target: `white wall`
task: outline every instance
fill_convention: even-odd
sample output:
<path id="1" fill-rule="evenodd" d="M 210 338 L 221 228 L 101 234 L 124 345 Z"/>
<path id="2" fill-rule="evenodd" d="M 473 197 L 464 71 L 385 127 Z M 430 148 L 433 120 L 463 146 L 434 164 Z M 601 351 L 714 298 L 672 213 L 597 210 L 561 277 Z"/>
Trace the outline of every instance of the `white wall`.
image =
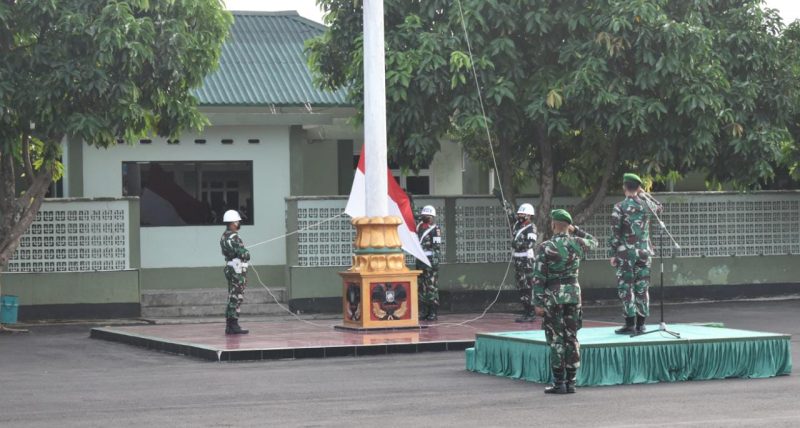
<path id="1" fill-rule="evenodd" d="M 285 199 L 290 193 L 289 146 L 289 126 L 210 126 L 199 136 L 189 133 L 182 135 L 178 145 L 167 145 L 164 139 L 154 138 L 150 145 L 119 146 L 108 149 L 83 148 L 84 197 L 120 197 L 122 192 L 122 162 L 129 161 L 253 161 L 254 211 L 254 226 L 243 226 L 241 235 L 247 246 L 285 233 Z M 212 226 L 141 227 L 141 264 L 143 268 L 220 266 L 223 262 L 218 241 L 225 227 Z M 282 239 L 255 248 L 251 251 L 252 263 L 262 265 L 285 265 L 285 244 Z M 234 138 L 234 145 L 224 145 L 219 141 L 224 138 Z M 194 144 L 196 138 L 207 139 L 206 145 Z M 247 139 L 260 138 L 260 144 L 248 144 Z"/>
<path id="2" fill-rule="evenodd" d="M 446 140 L 440 142 L 440 151 L 435 155 L 431 164 L 431 168 L 433 175 L 433 194 L 438 195 L 461 195 L 463 191 L 462 169 L 463 165 L 462 160 L 462 151 L 458 143 Z"/>

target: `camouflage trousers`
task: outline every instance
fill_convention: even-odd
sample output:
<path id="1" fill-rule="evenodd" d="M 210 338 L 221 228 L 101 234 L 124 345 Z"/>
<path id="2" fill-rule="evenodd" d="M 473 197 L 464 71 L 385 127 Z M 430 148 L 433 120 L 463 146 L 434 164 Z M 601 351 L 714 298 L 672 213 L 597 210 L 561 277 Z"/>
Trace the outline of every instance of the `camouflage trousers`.
<path id="1" fill-rule="evenodd" d="M 228 301 L 225 315 L 227 319 L 238 319 L 241 305 L 244 299 L 243 295 L 247 285 L 247 279 L 245 274 L 241 273 L 236 273 L 232 267 L 226 265 L 224 272 L 228 285 Z"/>
<path id="2" fill-rule="evenodd" d="M 619 258 L 616 273 L 618 281 L 618 295 L 622 303 L 624 317 L 634 317 L 638 315 L 644 317 L 649 316 L 649 293 L 651 260 L 649 256 L 635 257 L 637 258 L 627 259 Z"/>
<path id="3" fill-rule="evenodd" d="M 439 305 L 438 272 L 438 263 L 433 263 L 432 268 L 422 263 L 417 263 L 415 268 L 422 271 L 418 279 L 418 297 L 420 305 L 427 305 L 437 309 Z"/>
<path id="4" fill-rule="evenodd" d="M 532 295 L 533 273 L 533 259 L 520 257 L 514 257 L 515 273 L 515 283 L 520 296 L 520 300 L 526 312 L 532 311 Z"/>
<path id="5" fill-rule="evenodd" d="M 550 358 L 551 368 L 555 371 L 561 371 L 565 369 L 577 369 L 580 364 L 580 347 L 577 337 L 577 331 L 582 327 L 582 312 L 580 304 L 554 304 L 546 301 L 544 308 L 545 312 L 543 326 L 550 351 Z"/>

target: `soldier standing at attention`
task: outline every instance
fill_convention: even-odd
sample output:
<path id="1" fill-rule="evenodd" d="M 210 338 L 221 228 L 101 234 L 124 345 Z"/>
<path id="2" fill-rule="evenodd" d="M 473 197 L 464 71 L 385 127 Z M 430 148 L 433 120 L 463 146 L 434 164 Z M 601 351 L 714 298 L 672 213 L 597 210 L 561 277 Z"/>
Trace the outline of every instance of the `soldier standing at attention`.
<path id="1" fill-rule="evenodd" d="M 661 204 L 650 198 L 645 198 L 641 179 L 637 174 L 625 173 L 623 179 L 623 188 L 626 198 L 615 205 L 612 212 L 611 233 L 609 240 L 610 263 L 615 267 L 618 281 L 618 296 L 622 302 L 625 325 L 614 332 L 618 334 L 634 334 L 645 332 L 645 319 L 649 314 L 649 292 L 651 257 L 653 253 L 649 237 L 651 210 L 660 213 L 662 209 Z"/>
<path id="2" fill-rule="evenodd" d="M 589 250 L 596 248 L 598 244 L 593 236 L 573 225 L 571 215 L 563 209 L 559 209 L 551 211 L 551 226 L 553 234 L 551 239 L 542 243 L 538 248 L 534 272 L 534 304 L 537 315 L 544 316 L 543 326 L 550 351 L 550 361 L 554 379 L 554 384 L 545 388 L 545 393 L 563 394 L 575 392 L 576 373 L 580 363 L 580 349 L 576 334 L 582 325 L 581 292 L 578 280 L 580 262 Z"/>
<path id="3" fill-rule="evenodd" d="M 229 210 L 224 213 L 223 220 L 227 228 L 220 239 L 221 250 L 226 262 L 224 274 L 228 284 L 228 302 L 226 312 L 226 334 L 246 334 L 250 331 L 241 328 L 238 323 L 240 308 L 243 301 L 243 296 L 247 283 L 246 272 L 250 258 L 250 254 L 239 235 L 241 218 L 238 212 L 234 210 Z"/>
<path id="4" fill-rule="evenodd" d="M 419 280 L 419 320 L 434 321 L 438 320 L 439 295 L 438 286 L 438 268 L 441 258 L 442 230 L 434 221 L 437 212 L 433 206 L 428 205 L 423 207 L 420 214 L 421 220 L 417 227 L 417 234 L 423 250 L 432 265 L 428 266 L 417 260 L 415 269 L 422 270 Z"/>
<path id="5" fill-rule="evenodd" d="M 522 323 L 535 321 L 535 316 L 532 303 L 532 290 L 534 249 L 537 238 L 536 226 L 531 222 L 535 212 L 533 206 L 527 203 L 520 205 L 515 217 L 508 212 L 514 223 L 512 229 L 512 246 L 516 285 L 520 295 L 520 300 L 523 307 L 523 315 L 514 321 Z"/>

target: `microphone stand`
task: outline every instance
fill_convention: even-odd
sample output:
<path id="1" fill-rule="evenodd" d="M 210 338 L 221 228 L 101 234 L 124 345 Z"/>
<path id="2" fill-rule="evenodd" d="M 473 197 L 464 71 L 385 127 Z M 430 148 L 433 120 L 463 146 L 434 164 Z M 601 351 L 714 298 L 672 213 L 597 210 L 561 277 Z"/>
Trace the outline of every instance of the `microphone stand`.
<path id="1" fill-rule="evenodd" d="M 659 251 L 660 273 L 660 320 L 658 329 L 630 335 L 632 337 L 658 332 L 664 332 L 678 339 L 680 338 L 680 333 L 675 332 L 668 329 L 664 319 L 664 233 L 666 232 L 672 243 L 676 249 L 680 249 L 680 245 L 675 240 L 664 223 L 652 207 L 648 201 L 644 201 L 649 210 L 653 215 L 658 223 L 659 227 Z M 646 193 L 642 192 L 643 197 L 657 203 L 656 200 Z"/>

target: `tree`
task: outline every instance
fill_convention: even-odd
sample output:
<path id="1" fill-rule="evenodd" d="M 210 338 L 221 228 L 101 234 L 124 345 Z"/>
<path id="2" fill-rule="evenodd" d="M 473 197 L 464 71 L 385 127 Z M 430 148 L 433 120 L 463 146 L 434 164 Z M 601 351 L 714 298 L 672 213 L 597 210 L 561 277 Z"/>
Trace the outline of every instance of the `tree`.
<path id="1" fill-rule="evenodd" d="M 100 0 L 96 1 L 76 0 L 1 0 L 0 5 L 0 273 L 5 269 L 21 237 L 33 221 L 51 182 L 61 174 L 60 145 L 67 136 L 103 148 L 124 142 L 132 143 L 149 134 L 174 137 L 184 129 L 200 129 L 208 121 L 197 109 L 198 102 L 191 92 L 216 65 L 232 19 L 219 0 Z"/>
<path id="2" fill-rule="evenodd" d="M 420 1 L 386 0 L 385 4 L 388 117 L 390 154 L 412 170 L 427 161 L 438 149 L 438 139 L 447 136 L 456 137 L 473 157 L 492 167 L 472 69 L 476 70 L 501 171 L 501 182 L 513 201 L 514 189 L 522 180 L 536 179 L 540 189 L 539 213 L 549 212 L 556 183 L 567 185 L 585 197 L 573 211 L 577 221 L 583 221 L 597 209 L 610 188 L 628 168 L 659 179 L 693 170 L 705 171 L 710 179 L 751 187 L 773 175 L 772 165 L 781 157 L 781 148 L 790 138 L 786 127 L 795 105 L 796 83 L 779 36 L 783 26 L 775 11 L 764 9 L 761 0 L 698 0 L 690 2 L 659 0 L 537 0 L 533 1 L 437 0 Z M 326 12 L 327 32 L 306 46 L 320 86 L 331 89 L 346 87 L 354 104 L 361 101 L 361 2 L 350 0 L 317 0 Z M 467 28 L 473 56 L 471 61 L 463 26 Z M 539 215 L 539 228 L 545 228 L 547 215 Z"/>
<path id="3" fill-rule="evenodd" d="M 800 111 L 795 110 L 791 121 L 788 127 L 793 139 L 785 144 L 783 148 L 783 161 L 779 166 L 784 183 L 797 184 L 800 180 L 800 141 Z M 787 59 L 794 61 L 793 67 L 794 79 L 800 82 L 800 19 L 790 24 L 782 34 L 782 42 L 786 53 L 784 54 Z M 800 98 L 795 101 L 800 106 Z"/>

